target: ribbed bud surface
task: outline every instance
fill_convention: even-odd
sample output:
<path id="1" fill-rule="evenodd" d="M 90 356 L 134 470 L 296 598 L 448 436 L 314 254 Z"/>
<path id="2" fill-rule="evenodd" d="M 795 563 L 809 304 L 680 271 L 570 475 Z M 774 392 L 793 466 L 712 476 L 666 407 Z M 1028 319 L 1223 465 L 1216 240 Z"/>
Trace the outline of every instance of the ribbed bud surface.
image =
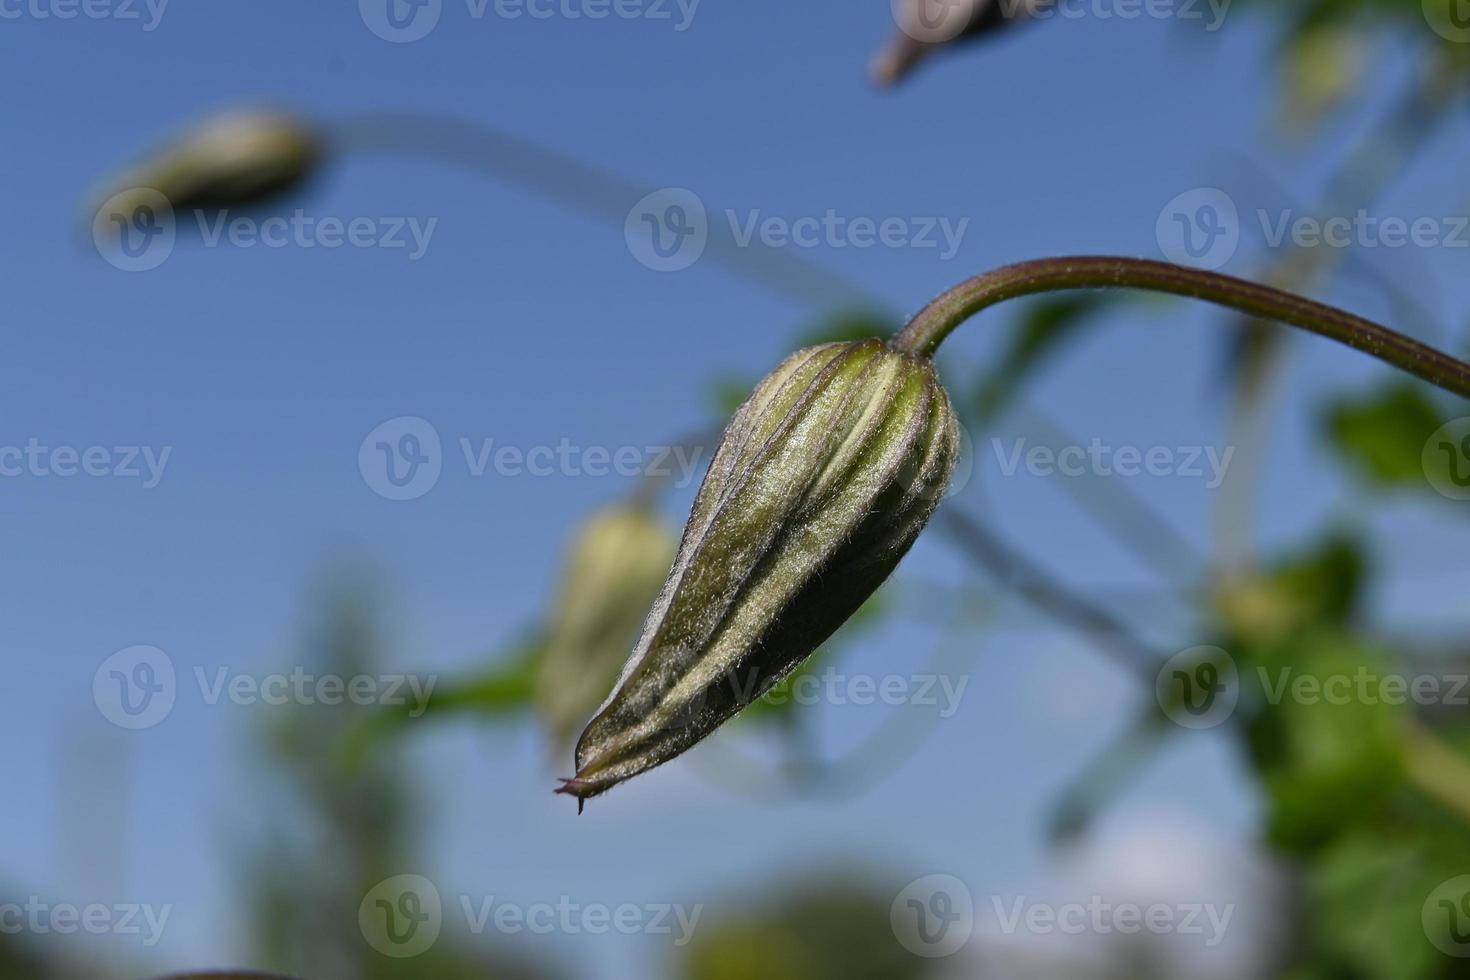
<path id="1" fill-rule="evenodd" d="M 948 485 L 958 449 L 958 422 L 930 361 L 872 340 L 819 346 L 796 353 L 761 383 L 728 427 L 693 507 L 674 566 L 615 689 L 583 734 L 576 750 L 577 773 L 561 790 L 586 799 L 680 754 L 757 699 L 825 641 L 887 578 L 925 525 Z"/>

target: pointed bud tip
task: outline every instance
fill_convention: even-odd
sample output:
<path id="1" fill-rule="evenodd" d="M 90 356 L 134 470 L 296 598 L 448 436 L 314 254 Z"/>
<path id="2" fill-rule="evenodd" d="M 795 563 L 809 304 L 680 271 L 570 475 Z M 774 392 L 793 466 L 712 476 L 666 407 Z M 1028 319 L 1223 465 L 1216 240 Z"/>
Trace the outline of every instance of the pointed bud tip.
<path id="1" fill-rule="evenodd" d="M 554 790 L 554 794 L 574 796 L 578 803 L 578 816 L 582 814 L 585 806 L 586 800 L 602 791 L 591 783 L 587 781 L 575 778 L 564 778 L 560 780 L 562 784 Z"/>

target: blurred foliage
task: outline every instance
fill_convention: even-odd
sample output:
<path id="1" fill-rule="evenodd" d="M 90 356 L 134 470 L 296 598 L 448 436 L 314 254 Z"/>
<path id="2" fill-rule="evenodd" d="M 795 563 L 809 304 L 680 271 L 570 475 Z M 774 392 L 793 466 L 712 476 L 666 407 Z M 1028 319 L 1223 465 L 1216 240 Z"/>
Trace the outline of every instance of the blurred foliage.
<path id="1" fill-rule="evenodd" d="M 247 883 L 255 959 L 271 969 L 314 980 L 415 980 L 426 976 L 448 980 L 537 980 L 551 975 L 478 939 L 473 943 L 445 934 L 426 953 L 406 960 L 379 955 L 364 940 L 358 920 L 358 907 L 373 886 L 412 867 L 418 839 L 409 772 L 391 745 L 380 746 L 354 766 L 345 768 L 326 748 L 340 743 L 372 710 L 347 700 L 338 705 L 292 705 L 281 708 L 265 731 L 273 805 L 260 808 L 264 835 L 254 850 L 242 855 L 241 872 Z M 349 583 L 332 591 L 324 606 L 324 616 L 298 662 L 318 676 L 376 676 L 384 647 L 374 615 L 376 604 L 371 589 Z"/>
<path id="2" fill-rule="evenodd" d="M 790 893 L 762 896 L 742 909 L 727 907 L 717 920 L 707 923 L 684 952 L 677 975 L 684 980 L 917 980 L 935 975 L 932 961 L 918 957 L 901 947 L 890 926 L 890 903 L 899 890 L 860 880 L 825 880 L 815 877 Z"/>
<path id="3" fill-rule="evenodd" d="M 1365 394 L 1342 398 L 1330 407 L 1325 416 L 1325 438 L 1350 470 L 1373 485 L 1383 488 L 1408 488 L 1430 491 L 1435 484 L 1430 480 L 1449 478 L 1449 461 L 1447 457 L 1431 456 L 1432 463 L 1441 467 L 1439 471 L 1426 474 L 1425 446 L 1433 434 L 1450 420 L 1450 415 L 1439 407 L 1422 385 L 1406 382 L 1393 382 Z"/>

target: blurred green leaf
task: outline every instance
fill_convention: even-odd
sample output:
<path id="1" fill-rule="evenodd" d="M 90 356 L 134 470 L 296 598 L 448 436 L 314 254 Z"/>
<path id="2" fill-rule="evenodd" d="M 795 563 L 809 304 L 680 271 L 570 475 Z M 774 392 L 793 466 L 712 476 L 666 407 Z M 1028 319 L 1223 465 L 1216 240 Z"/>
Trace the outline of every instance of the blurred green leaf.
<path id="1" fill-rule="evenodd" d="M 1465 975 L 1465 970 L 1430 944 L 1421 918 L 1425 901 L 1443 881 L 1470 868 L 1470 840 L 1462 829 L 1427 819 L 1394 829 L 1362 827 L 1337 842 L 1307 869 L 1306 880 L 1308 904 L 1316 919 L 1316 953 L 1324 976 L 1372 978 L 1376 980 L 1442 980 Z"/>
<path id="2" fill-rule="evenodd" d="M 1371 825 L 1383 807 L 1405 784 L 1399 744 L 1406 706 L 1383 695 L 1382 681 L 1396 673 L 1395 659 L 1341 630 L 1323 629 L 1300 635 L 1251 657 L 1242 679 L 1246 690 L 1262 708 L 1250 726 L 1248 739 L 1273 805 L 1267 834 L 1274 845 L 1297 854 L 1310 854 L 1353 827 Z"/>
<path id="3" fill-rule="evenodd" d="M 402 705 L 384 705 L 364 714 L 344 732 L 337 749 L 339 759 L 350 768 L 361 764 L 382 740 L 403 732 L 415 723 L 460 715 L 473 715 L 484 718 L 506 717 L 531 710 L 537 673 L 544 648 L 544 638 L 537 633 L 500 656 L 480 674 L 436 684 L 422 706 L 411 700 Z"/>
<path id="4" fill-rule="evenodd" d="M 1254 645 L 1276 643 L 1301 630 L 1348 625 L 1356 614 L 1367 575 L 1367 563 L 1356 540 L 1340 535 L 1331 535 L 1311 550 L 1280 562 L 1263 573 L 1226 583 L 1215 596 L 1215 606 L 1228 632 L 1226 645 L 1236 650 Z"/>
<path id="5" fill-rule="evenodd" d="M 727 912 L 720 920 L 704 923 L 685 952 L 678 975 L 686 980 L 918 980 L 931 975 L 929 962 L 905 950 L 895 938 L 890 922 L 889 905 L 899 889 L 885 890 L 864 881 L 838 880 L 809 882 L 785 896 L 766 896 L 743 912 Z"/>
<path id="6" fill-rule="evenodd" d="M 1349 469 L 1372 484 L 1381 487 L 1410 486 L 1430 490 L 1431 485 L 1426 478 L 1423 454 L 1426 441 L 1449 420 L 1427 394 L 1422 386 L 1408 382 L 1395 382 L 1367 394 L 1337 401 L 1325 414 L 1324 429 L 1329 443 Z"/>

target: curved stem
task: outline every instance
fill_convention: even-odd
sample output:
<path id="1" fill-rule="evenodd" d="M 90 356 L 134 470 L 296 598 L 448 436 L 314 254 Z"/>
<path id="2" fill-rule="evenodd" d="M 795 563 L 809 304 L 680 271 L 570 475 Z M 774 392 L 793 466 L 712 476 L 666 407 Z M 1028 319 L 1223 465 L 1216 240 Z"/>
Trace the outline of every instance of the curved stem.
<path id="1" fill-rule="evenodd" d="M 1470 399 L 1470 365 L 1379 324 L 1288 292 L 1217 273 L 1148 260 L 1113 257 L 1076 257 L 1038 260 L 1007 267 L 969 280 L 944 294 L 919 313 L 891 343 L 895 349 L 930 357 L 949 334 L 976 313 L 1005 300 L 1061 290 L 1112 288 L 1139 289 L 1203 300 L 1257 317 L 1276 320 L 1343 343 L 1464 398 Z"/>
<path id="2" fill-rule="evenodd" d="M 374 111 L 337 119 L 326 128 L 329 143 L 345 154 L 390 154 L 420 156 L 465 168 L 534 192 L 620 228 L 634 204 L 656 188 L 626 179 L 601 166 L 478 121 L 429 112 L 407 111 Z M 880 310 L 889 307 L 859 282 L 792 253 L 782 254 L 757 239 L 742 243 L 719 221 L 706 220 L 709 236 L 705 255 L 727 271 L 774 294 L 803 303 L 831 307 L 868 306 Z"/>

